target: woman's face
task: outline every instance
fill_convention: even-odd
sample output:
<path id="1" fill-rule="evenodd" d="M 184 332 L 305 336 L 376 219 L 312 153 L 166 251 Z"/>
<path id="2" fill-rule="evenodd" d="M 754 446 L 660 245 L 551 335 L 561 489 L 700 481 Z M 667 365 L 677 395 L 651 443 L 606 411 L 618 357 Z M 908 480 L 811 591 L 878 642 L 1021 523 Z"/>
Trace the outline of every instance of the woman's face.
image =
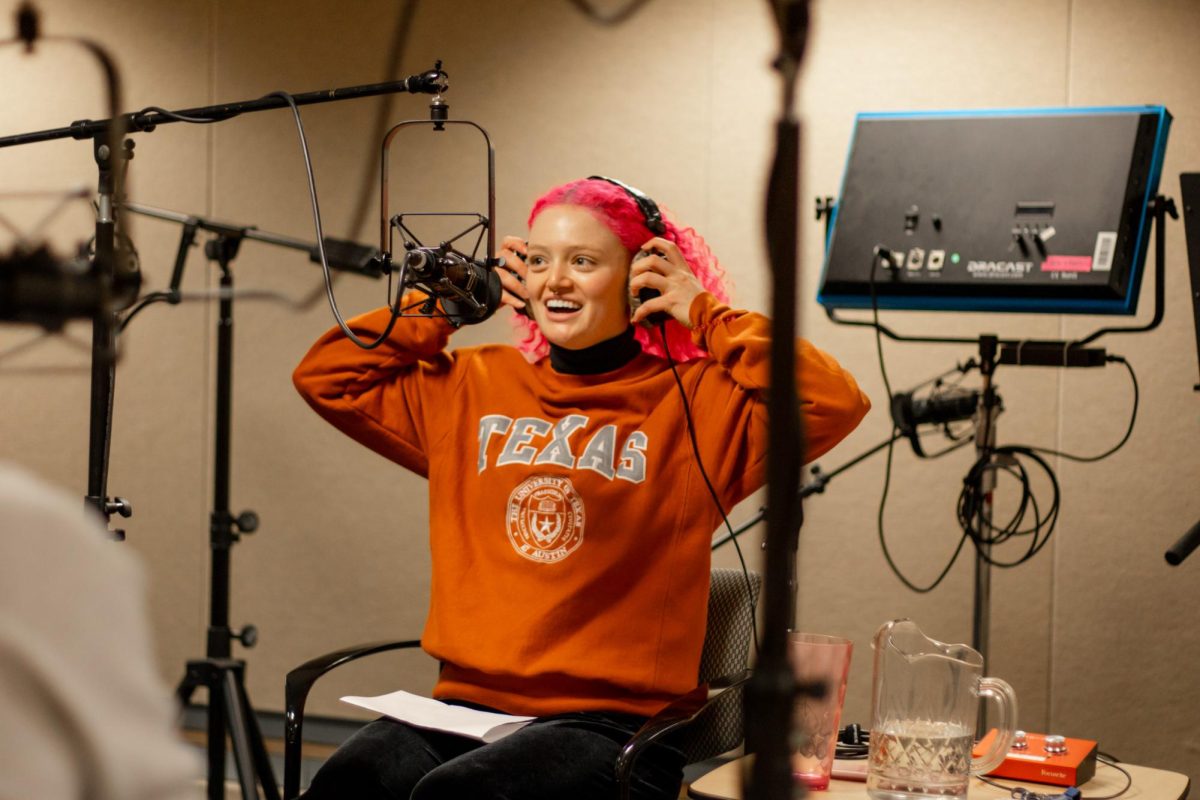
<path id="1" fill-rule="evenodd" d="M 528 238 L 526 285 L 534 318 L 547 340 L 553 344 L 572 350 L 582 349 L 618 335 L 630 324 L 627 289 L 631 256 L 614 233 L 587 210 L 581 206 L 559 205 L 547 208 L 538 215 L 530 229 Z"/>

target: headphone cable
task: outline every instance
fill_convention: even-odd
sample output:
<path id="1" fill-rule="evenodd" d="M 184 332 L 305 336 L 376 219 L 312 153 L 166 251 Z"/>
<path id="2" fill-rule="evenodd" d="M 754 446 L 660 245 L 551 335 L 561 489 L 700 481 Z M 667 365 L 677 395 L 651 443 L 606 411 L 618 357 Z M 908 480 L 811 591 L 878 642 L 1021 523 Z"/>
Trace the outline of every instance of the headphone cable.
<path id="1" fill-rule="evenodd" d="M 662 341 L 665 354 L 679 391 L 684 410 L 688 434 L 696 464 L 715 506 L 720 514 L 725 526 L 729 530 L 739 560 L 745 581 L 750 605 L 750 620 L 756 655 L 760 651 L 756 620 L 757 609 L 754 600 L 754 592 L 749 576 L 749 571 L 742 550 L 718 495 L 704 467 L 699 448 L 692 416 L 685 389 L 667 341 L 665 322 L 658 322 L 658 328 Z"/>

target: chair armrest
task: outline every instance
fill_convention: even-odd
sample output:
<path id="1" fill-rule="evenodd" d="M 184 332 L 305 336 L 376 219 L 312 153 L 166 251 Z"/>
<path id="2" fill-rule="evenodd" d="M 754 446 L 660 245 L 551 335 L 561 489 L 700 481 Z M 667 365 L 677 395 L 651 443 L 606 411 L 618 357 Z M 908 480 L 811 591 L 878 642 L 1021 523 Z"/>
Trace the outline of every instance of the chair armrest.
<path id="1" fill-rule="evenodd" d="M 622 800 L 629 800 L 630 780 L 635 762 L 645 748 L 661 737 L 691 722 L 726 692 L 748 682 L 752 672 L 749 668 L 739 672 L 718 678 L 699 686 L 671 703 L 647 721 L 624 746 L 616 761 L 615 769 Z"/>
<path id="2" fill-rule="evenodd" d="M 316 657 L 293 669 L 286 675 L 286 693 L 289 700 L 297 696 L 302 704 L 313 684 L 326 673 L 349 662 L 371 655 L 392 650 L 420 647 L 420 640 L 401 641 L 379 642 L 342 649 Z"/>
<path id="3" fill-rule="evenodd" d="M 329 671 L 364 657 L 387 651 L 419 647 L 420 640 L 406 640 L 404 641 L 378 642 L 339 650 L 312 659 L 287 673 L 285 685 L 285 719 L 284 800 L 291 800 L 299 794 L 300 767 L 303 717 L 307 697 L 316 681 Z"/>

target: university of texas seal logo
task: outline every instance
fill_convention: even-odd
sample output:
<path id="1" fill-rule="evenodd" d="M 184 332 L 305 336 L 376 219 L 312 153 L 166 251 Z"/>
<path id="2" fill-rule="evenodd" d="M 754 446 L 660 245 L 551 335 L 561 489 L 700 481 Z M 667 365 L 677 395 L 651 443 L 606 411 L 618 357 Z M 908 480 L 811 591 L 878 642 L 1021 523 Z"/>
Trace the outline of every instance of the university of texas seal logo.
<path id="1" fill-rule="evenodd" d="M 510 496 L 506 519 L 508 536 L 515 550 L 524 557 L 540 563 L 553 563 L 563 560 L 578 548 L 583 541 L 585 516 L 583 502 L 568 478 L 542 475 L 529 478 L 516 487 Z"/>

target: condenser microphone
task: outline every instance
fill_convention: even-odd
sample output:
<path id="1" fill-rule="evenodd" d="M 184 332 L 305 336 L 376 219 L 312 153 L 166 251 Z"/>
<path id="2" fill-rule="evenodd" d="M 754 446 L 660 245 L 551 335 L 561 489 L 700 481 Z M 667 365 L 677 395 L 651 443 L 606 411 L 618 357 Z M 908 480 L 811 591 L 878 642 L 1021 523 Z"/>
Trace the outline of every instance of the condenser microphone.
<path id="1" fill-rule="evenodd" d="M 48 330 L 60 330 L 68 320 L 92 318 L 99 314 L 124 308 L 136 298 L 140 282 L 140 272 L 126 268 L 115 270 L 112 276 L 107 276 L 89 261 L 84 252 L 72 259 L 60 259 L 43 246 L 0 254 L 0 321 L 37 324 Z"/>
<path id="2" fill-rule="evenodd" d="M 894 423 L 899 430 L 906 435 L 911 435 L 917 426 L 928 424 L 942 424 L 969 419 L 974 415 L 979 402 L 980 392 L 976 390 L 965 391 L 932 395 L 921 398 L 914 398 L 912 392 L 893 395 L 891 409 Z"/>
<path id="3" fill-rule="evenodd" d="M 974 415 L 979 402 L 980 394 L 979 390 L 961 390 L 914 399 L 912 392 L 893 395 L 891 402 L 891 413 L 895 427 L 908 438 L 915 453 L 920 457 L 925 457 L 917 431 L 918 426 L 930 424 L 938 425 L 969 419 Z"/>
<path id="4" fill-rule="evenodd" d="M 444 246 L 434 248 L 417 246 L 406 253 L 404 261 L 404 284 L 439 300 L 447 316 L 457 325 L 479 323 L 489 318 L 501 304 L 502 288 L 499 277 L 493 269 Z"/>

